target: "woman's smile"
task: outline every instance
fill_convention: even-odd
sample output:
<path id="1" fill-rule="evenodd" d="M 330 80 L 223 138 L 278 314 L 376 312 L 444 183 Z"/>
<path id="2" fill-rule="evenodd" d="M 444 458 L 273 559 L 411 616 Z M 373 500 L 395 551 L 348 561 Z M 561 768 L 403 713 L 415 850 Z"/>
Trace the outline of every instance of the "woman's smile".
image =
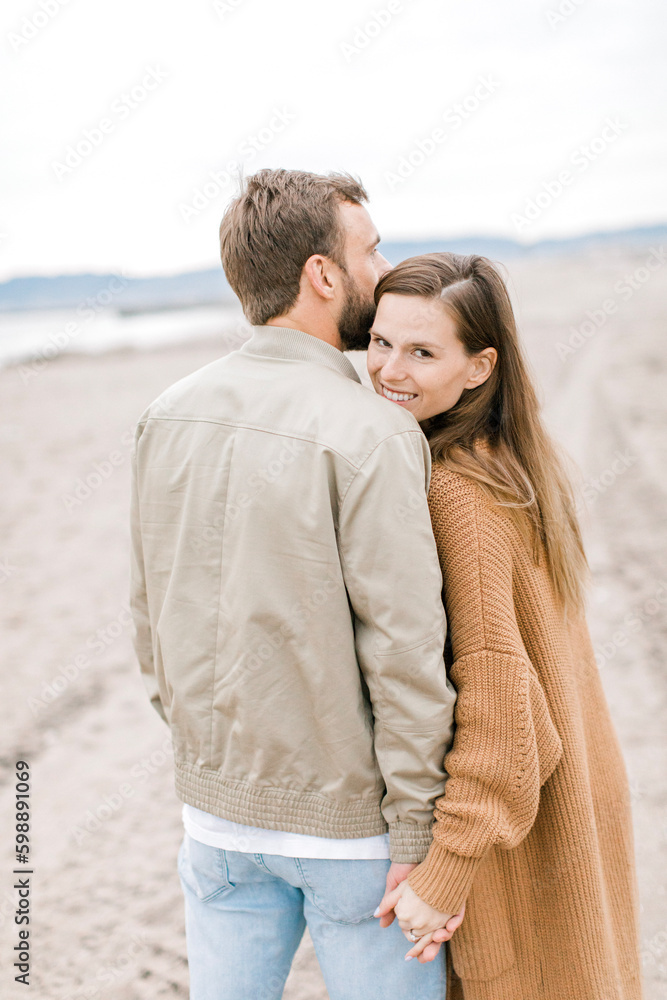
<path id="1" fill-rule="evenodd" d="M 400 404 L 404 404 L 411 401 L 416 398 L 417 393 L 410 393 L 403 391 L 392 389 L 380 381 L 381 393 L 384 397 L 392 401 Z"/>

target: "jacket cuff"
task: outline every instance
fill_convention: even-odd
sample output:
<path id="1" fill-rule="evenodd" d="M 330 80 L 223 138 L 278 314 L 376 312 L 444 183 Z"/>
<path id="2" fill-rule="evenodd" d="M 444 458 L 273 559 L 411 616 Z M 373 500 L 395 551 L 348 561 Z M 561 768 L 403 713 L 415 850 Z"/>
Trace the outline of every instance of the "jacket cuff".
<path id="1" fill-rule="evenodd" d="M 458 913 L 467 897 L 481 858 L 463 856 L 454 853 L 433 840 L 425 860 L 408 875 L 408 883 L 421 899 L 441 912 L 451 915 Z"/>
<path id="2" fill-rule="evenodd" d="M 432 841 L 432 821 L 425 825 L 397 821 L 389 824 L 390 846 L 390 857 L 392 862 L 403 863 L 420 863 L 426 858 Z"/>

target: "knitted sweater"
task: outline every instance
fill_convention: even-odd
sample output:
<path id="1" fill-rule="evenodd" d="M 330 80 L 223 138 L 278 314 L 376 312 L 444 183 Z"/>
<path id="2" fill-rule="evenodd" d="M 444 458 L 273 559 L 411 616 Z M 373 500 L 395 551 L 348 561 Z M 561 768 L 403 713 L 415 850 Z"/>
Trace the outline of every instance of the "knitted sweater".
<path id="1" fill-rule="evenodd" d="M 436 801 L 433 841 L 426 859 L 409 875 L 409 884 L 428 904 L 453 915 L 467 901 L 465 920 L 449 944 L 449 1000 L 637 1000 L 641 997 L 636 892 L 629 793 L 625 768 L 604 695 L 585 622 L 565 613 L 543 562 L 538 566 L 505 509 L 493 503 L 469 480 L 436 465 L 428 498 L 444 577 L 444 599 L 450 625 L 453 656 L 450 675 L 458 690 L 455 739 L 445 761 L 449 777 L 444 795 Z"/>

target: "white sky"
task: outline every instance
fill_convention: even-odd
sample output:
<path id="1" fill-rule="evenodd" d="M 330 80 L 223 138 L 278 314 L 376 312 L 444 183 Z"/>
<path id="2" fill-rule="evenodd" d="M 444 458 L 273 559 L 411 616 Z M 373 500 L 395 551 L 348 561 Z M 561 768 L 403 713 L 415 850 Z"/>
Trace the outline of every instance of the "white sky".
<path id="1" fill-rule="evenodd" d="M 217 224 L 234 187 L 209 188 L 205 205 L 186 222 L 183 211 L 214 172 L 236 160 L 249 173 L 262 166 L 348 170 L 361 176 L 371 195 L 370 210 L 384 238 L 496 234 L 533 241 L 544 237 L 667 221 L 664 46 L 667 10 L 660 0 L 388 0 L 315 3 L 311 0 L 67 0 L 4 0 L 0 17 L 0 44 L 4 47 L 0 93 L 1 174 L 0 280 L 20 274 L 123 270 L 130 274 L 148 274 L 217 265 Z M 445 139 L 407 179 L 392 185 L 387 175 L 439 125 Z M 105 117 L 111 123 L 100 144 L 59 180 L 53 167 Z M 566 169 L 571 182 L 520 231 L 513 216 Z M 364 48 L 343 52 L 377 11 L 395 11 Z M 251 157 L 248 141 L 272 122 L 275 109 L 294 117 Z M 151 69 L 167 76 L 130 109 L 122 101 Z M 458 128 L 444 114 L 465 99 L 478 106 Z M 602 135 L 607 118 L 620 123 L 585 158 L 575 152 Z M 493 81 L 483 101 L 470 99 L 483 78 Z M 550 26 L 547 14 L 560 8 L 572 11 Z"/>

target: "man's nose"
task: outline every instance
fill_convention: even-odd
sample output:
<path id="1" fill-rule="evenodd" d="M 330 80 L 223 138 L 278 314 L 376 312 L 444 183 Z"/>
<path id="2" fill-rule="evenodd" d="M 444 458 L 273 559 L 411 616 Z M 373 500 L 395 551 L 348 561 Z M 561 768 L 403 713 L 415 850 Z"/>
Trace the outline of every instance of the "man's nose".
<path id="1" fill-rule="evenodd" d="M 388 271 L 392 270 L 392 266 L 381 253 L 378 252 L 376 256 L 378 276 L 378 280 L 385 275 Z"/>

